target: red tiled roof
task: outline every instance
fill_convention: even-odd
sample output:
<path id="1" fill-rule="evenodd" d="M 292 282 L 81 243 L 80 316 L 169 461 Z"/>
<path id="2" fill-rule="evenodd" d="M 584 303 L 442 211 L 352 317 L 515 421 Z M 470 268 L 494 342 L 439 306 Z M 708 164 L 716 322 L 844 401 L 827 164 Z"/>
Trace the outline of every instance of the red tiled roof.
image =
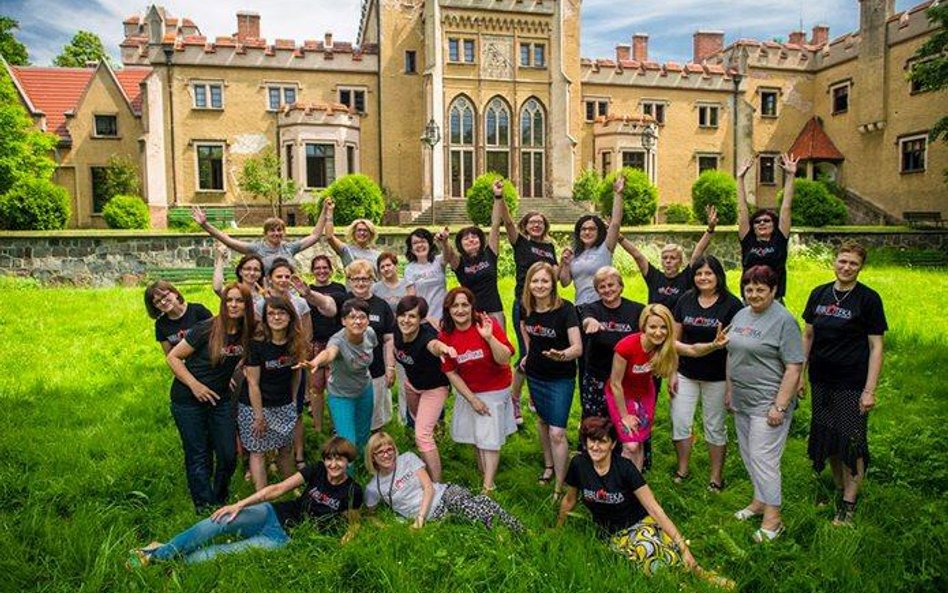
<path id="1" fill-rule="evenodd" d="M 142 94 L 140 84 L 153 70 L 149 67 L 140 67 L 126 66 L 125 68 L 115 71 L 116 77 L 130 101 L 133 111 L 137 114 L 141 113 Z"/>
<path id="2" fill-rule="evenodd" d="M 801 160 L 828 160 L 841 161 L 845 158 L 823 129 L 821 121 L 818 117 L 813 117 L 806 124 L 794 142 L 789 152 Z"/>
<path id="3" fill-rule="evenodd" d="M 36 108 L 44 113 L 46 117 L 47 131 L 57 134 L 64 140 L 70 140 L 66 125 L 66 113 L 74 109 L 92 77 L 95 70 L 91 68 L 22 67 L 18 66 L 10 66 L 25 93 Z"/>

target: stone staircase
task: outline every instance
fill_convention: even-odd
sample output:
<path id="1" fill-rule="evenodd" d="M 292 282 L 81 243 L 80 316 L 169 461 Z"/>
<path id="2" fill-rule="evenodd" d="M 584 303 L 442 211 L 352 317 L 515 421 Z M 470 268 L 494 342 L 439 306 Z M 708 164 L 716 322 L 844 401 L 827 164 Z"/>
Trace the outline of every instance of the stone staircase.
<path id="1" fill-rule="evenodd" d="M 522 198 L 519 202 L 518 211 L 520 215 L 529 211 L 540 211 L 550 220 L 551 224 L 572 224 L 582 216 L 591 212 L 583 204 L 574 202 L 570 199 L 544 198 Z M 435 224 L 442 225 L 464 225 L 471 223 L 466 211 L 466 201 L 462 199 L 448 199 L 435 204 Z M 428 208 L 414 218 L 411 224 L 420 225 L 432 225 L 432 211 Z"/>

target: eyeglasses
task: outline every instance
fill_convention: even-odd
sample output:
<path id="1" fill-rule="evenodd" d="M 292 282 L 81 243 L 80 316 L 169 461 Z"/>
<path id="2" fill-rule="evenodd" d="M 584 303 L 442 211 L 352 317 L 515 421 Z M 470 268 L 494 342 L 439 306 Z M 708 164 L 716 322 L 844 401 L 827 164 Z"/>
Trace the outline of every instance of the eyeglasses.
<path id="1" fill-rule="evenodd" d="M 367 283 L 372 281 L 372 279 L 368 277 L 352 277 L 348 279 L 352 283 Z"/>
<path id="2" fill-rule="evenodd" d="M 768 218 L 759 218 L 753 221 L 755 225 L 768 224 L 772 224 L 772 219 Z"/>
<path id="3" fill-rule="evenodd" d="M 279 318 L 280 317 L 290 317 L 290 312 L 280 309 L 272 309 L 267 311 L 267 317 Z"/>
<path id="4" fill-rule="evenodd" d="M 171 304 L 177 296 L 173 293 L 168 292 L 162 297 L 154 299 L 152 303 L 156 306 L 159 306 Z"/>
<path id="5" fill-rule="evenodd" d="M 376 450 L 373 454 L 374 457 L 380 457 L 385 456 L 394 455 L 395 451 L 395 448 L 391 446 L 386 446 L 388 447 L 383 447 Z"/>

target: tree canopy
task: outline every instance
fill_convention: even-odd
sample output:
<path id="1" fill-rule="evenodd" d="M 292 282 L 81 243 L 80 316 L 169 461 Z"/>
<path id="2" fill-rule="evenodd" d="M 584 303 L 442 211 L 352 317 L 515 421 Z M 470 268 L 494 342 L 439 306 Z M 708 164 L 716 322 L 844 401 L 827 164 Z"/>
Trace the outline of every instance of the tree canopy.
<path id="1" fill-rule="evenodd" d="M 86 31 L 78 31 L 54 60 L 54 65 L 62 67 L 83 67 L 90 62 L 104 61 L 114 66 L 111 58 L 105 49 L 101 40 L 96 34 Z"/>
<path id="2" fill-rule="evenodd" d="M 21 178 L 26 177 L 50 180 L 56 164 L 49 155 L 58 141 L 54 135 L 37 130 L 28 114 L 22 105 L 6 70 L 0 67 L 0 195 L 5 193 Z"/>
<path id="3" fill-rule="evenodd" d="M 16 65 L 29 65 L 27 47 L 14 37 L 14 31 L 19 29 L 19 22 L 10 17 L 0 15 L 0 54 L 9 64 Z"/>
<path id="4" fill-rule="evenodd" d="M 928 9 L 927 14 L 929 20 L 941 26 L 917 51 L 913 57 L 913 65 L 909 73 L 910 79 L 919 85 L 923 91 L 942 91 L 948 89 L 948 3 L 940 3 Z M 942 116 L 931 129 L 929 137 L 933 142 L 940 138 L 948 142 L 948 116 Z"/>

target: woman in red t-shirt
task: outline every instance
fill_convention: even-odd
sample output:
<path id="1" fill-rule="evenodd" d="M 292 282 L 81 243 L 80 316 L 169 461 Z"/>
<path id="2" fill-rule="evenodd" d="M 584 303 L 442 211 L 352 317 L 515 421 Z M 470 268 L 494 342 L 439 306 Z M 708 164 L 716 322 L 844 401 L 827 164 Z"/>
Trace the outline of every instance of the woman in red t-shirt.
<path id="1" fill-rule="evenodd" d="M 475 311 L 476 304 L 474 294 L 465 287 L 456 287 L 447 293 L 444 303 L 439 340 L 456 351 L 457 356 L 443 359 L 442 368 L 456 392 L 451 431 L 453 440 L 459 443 L 472 444 L 476 447 L 479 469 L 483 476 L 482 490 L 485 494 L 495 489 L 494 480 L 499 462 L 500 450 L 508 435 L 516 431 L 510 389 L 512 378 L 509 362 L 514 350 L 502 328 L 485 313 Z"/>
<path id="2" fill-rule="evenodd" d="M 673 334 L 673 316 L 666 306 L 652 304 L 645 307 L 639 318 L 640 332 L 632 334 L 619 341 L 615 348 L 611 376 L 605 388 L 606 402 L 611 420 L 617 428 L 619 440 L 622 444 L 622 454 L 633 461 L 641 471 L 644 461 L 644 453 L 642 445 L 650 436 L 655 410 L 656 397 L 653 375 L 669 378 L 669 392 L 674 393 L 677 389 L 676 376 L 678 361 Z"/>

